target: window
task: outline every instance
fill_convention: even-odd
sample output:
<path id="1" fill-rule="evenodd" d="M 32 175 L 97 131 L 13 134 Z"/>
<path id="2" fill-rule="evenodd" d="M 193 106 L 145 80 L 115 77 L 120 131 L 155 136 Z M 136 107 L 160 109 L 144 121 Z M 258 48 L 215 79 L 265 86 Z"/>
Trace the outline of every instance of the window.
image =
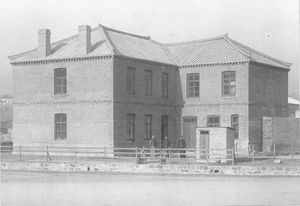
<path id="1" fill-rule="evenodd" d="M 148 70 L 146 70 L 145 73 L 145 96 L 152 96 L 152 71 Z"/>
<path id="2" fill-rule="evenodd" d="M 207 116 L 207 127 L 220 127 L 220 116 L 214 115 L 209 115 L 211 116 Z"/>
<path id="3" fill-rule="evenodd" d="M 236 84 L 235 75 L 235 71 L 227 71 L 222 73 L 222 95 L 225 96 L 235 96 L 236 94 Z"/>
<path id="4" fill-rule="evenodd" d="M 196 123 L 197 121 L 197 117 L 183 117 L 183 122 L 186 123 Z"/>
<path id="5" fill-rule="evenodd" d="M 168 73 L 163 72 L 162 75 L 162 97 L 164 98 L 168 98 Z"/>
<path id="6" fill-rule="evenodd" d="M 135 139 L 135 114 L 127 114 L 127 140 L 130 141 L 134 141 Z"/>
<path id="7" fill-rule="evenodd" d="M 187 74 L 187 80 L 186 85 L 187 83 L 186 88 L 187 88 L 186 92 L 186 96 L 189 97 L 199 97 L 199 75 L 198 73 L 194 73 L 192 74 Z"/>
<path id="8" fill-rule="evenodd" d="M 239 116 L 237 114 L 233 114 L 232 116 L 231 114 L 231 126 L 234 130 L 234 135 L 236 139 L 239 138 Z"/>
<path id="9" fill-rule="evenodd" d="M 150 140 L 152 136 L 152 115 L 148 114 L 147 113 L 144 117 L 144 135 L 146 140 Z"/>
<path id="10" fill-rule="evenodd" d="M 54 69 L 54 94 L 66 94 L 67 90 L 67 85 L 66 72 L 66 68 L 56 68 L 58 69 Z"/>
<path id="11" fill-rule="evenodd" d="M 67 138 L 67 114 L 63 113 L 57 113 L 59 114 L 55 114 L 55 134 L 54 139 L 57 140 L 62 140 Z"/>
<path id="12" fill-rule="evenodd" d="M 131 95 L 135 95 L 135 69 L 133 68 L 127 68 L 127 94 Z"/>
<path id="13" fill-rule="evenodd" d="M 161 138 L 165 138 L 163 137 L 168 136 L 168 117 L 167 115 L 163 115 L 162 117 L 161 115 Z"/>

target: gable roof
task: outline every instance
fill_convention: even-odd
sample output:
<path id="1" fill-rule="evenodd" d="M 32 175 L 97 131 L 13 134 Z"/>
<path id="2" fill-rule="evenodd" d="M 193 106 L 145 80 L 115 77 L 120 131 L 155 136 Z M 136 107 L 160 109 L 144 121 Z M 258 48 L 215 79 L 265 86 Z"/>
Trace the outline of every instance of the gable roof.
<path id="1" fill-rule="evenodd" d="M 51 44 L 51 54 L 43 58 L 39 58 L 37 54 L 37 49 L 9 57 L 12 63 L 41 60 L 50 60 L 65 59 L 81 57 L 89 57 L 110 56 L 114 55 L 156 62 L 166 64 L 177 65 L 181 67 L 201 65 L 240 63 L 245 62 L 256 62 L 270 65 L 287 69 L 289 68 L 291 64 L 281 61 L 261 53 L 242 44 L 230 38 L 226 35 L 193 41 L 165 44 L 160 43 L 153 40 L 148 36 L 141 36 L 109 28 L 99 24 L 99 26 L 91 30 L 91 36 L 92 50 L 88 55 L 82 54 L 78 48 L 78 35 L 75 35 Z"/>

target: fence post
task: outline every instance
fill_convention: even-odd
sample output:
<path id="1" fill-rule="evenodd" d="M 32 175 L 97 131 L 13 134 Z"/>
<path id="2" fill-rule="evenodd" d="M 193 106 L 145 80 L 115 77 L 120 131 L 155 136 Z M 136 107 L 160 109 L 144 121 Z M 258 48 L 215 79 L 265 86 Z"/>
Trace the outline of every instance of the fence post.
<path id="1" fill-rule="evenodd" d="M 275 159 L 276 153 L 276 144 L 273 144 L 273 159 Z"/>
<path id="2" fill-rule="evenodd" d="M 106 159 L 106 146 L 104 146 L 104 159 Z"/>
<path id="3" fill-rule="evenodd" d="M 21 153 L 22 149 L 21 151 L 22 148 L 20 144 L 19 149 L 19 158 L 21 162 L 22 160 L 22 151 Z"/>
<path id="4" fill-rule="evenodd" d="M 77 163 L 77 145 L 75 145 L 75 163 Z"/>
<path id="5" fill-rule="evenodd" d="M 49 161 L 48 158 L 49 160 L 48 156 L 49 152 L 48 149 L 48 145 L 46 148 L 46 161 L 48 162 Z"/>
<path id="6" fill-rule="evenodd" d="M 232 166 L 235 162 L 235 152 L 233 151 L 235 151 L 233 146 L 231 153 L 232 151 Z M 227 157 L 226 156 L 226 158 L 227 158 Z"/>
<path id="7" fill-rule="evenodd" d="M 294 155 L 294 144 L 292 142 L 292 160 L 294 157 L 293 158 Z"/>

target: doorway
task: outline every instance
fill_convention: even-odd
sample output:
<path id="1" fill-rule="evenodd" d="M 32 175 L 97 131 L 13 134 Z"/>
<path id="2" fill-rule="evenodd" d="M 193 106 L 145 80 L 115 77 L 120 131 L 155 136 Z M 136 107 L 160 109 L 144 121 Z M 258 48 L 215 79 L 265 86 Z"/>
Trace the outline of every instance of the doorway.
<path id="1" fill-rule="evenodd" d="M 201 130 L 200 133 L 200 142 L 199 146 L 200 152 L 200 159 L 206 159 L 206 161 L 209 157 L 209 131 Z"/>
<path id="2" fill-rule="evenodd" d="M 186 142 L 186 147 L 189 148 L 196 148 L 196 135 L 197 121 L 197 117 L 193 116 L 185 116 L 187 117 L 183 117 L 182 120 L 183 124 L 182 125 L 182 135 Z"/>

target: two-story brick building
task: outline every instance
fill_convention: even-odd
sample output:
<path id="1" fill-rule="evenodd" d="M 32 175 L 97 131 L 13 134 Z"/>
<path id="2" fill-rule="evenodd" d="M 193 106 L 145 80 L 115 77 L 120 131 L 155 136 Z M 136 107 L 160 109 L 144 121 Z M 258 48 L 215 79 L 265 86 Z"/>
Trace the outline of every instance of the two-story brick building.
<path id="1" fill-rule="evenodd" d="M 235 128 L 238 149 L 247 148 L 249 143 L 260 149 L 262 144 L 261 125 L 262 116 L 288 116 L 288 73 L 290 64 L 273 58 L 245 46 L 231 39 L 227 35 L 195 41 L 169 44 L 159 43 L 148 37 L 127 33 L 102 26 L 92 29 L 85 25 L 78 27 L 78 34 L 54 43 L 50 43 L 50 30 L 39 30 L 39 41 L 38 48 L 27 52 L 9 57 L 13 68 L 14 96 L 14 144 L 49 144 L 87 145 L 127 147 L 146 145 L 153 134 L 159 143 L 164 136 L 168 136 L 174 146 L 178 136 L 183 135 L 189 147 L 195 147 L 195 128 L 204 126 L 215 127 L 231 127 Z"/>

